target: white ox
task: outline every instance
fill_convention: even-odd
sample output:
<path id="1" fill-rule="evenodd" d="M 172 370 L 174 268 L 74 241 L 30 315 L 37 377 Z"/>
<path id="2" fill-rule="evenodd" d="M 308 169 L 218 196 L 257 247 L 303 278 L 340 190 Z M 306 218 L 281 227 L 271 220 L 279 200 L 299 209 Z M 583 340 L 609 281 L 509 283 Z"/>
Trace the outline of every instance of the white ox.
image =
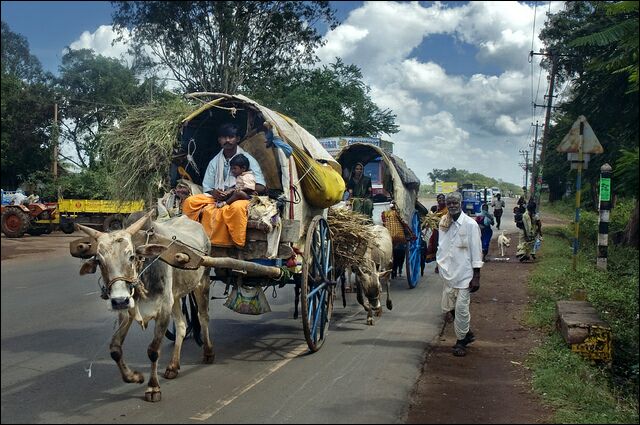
<path id="1" fill-rule="evenodd" d="M 381 281 L 385 281 L 387 296 L 386 305 L 389 310 L 393 308 L 390 296 L 390 275 L 392 270 L 393 260 L 392 256 L 393 246 L 391 237 L 387 228 L 381 225 L 372 225 L 371 229 L 375 236 L 370 242 L 362 262 L 362 266 L 353 265 L 356 274 L 357 292 L 357 299 L 367 312 L 367 325 L 373 325 L 373 311 L 379 317 L 382 313 L 382 309 L 380 300 L 382 291 Z M 366 302 L 362 296 L 367 298 Z"/>
<path id="2" fill-rule="evenodd" d="M 181 309 L 180 298 L 194 291 L 198 308 L 198 313 L 204 344 L 204 363 L 212 363 L 214 359 L 213 345 L 209 335 L 209 268 L 201 267 L 195 270 L 183 270 L 174 268 L 159 260 L 141 262 L 142 250 L 136 250 L 132 237 L 147 224 L 148 217 L 144 216 L 124 230 L 104 233 L 81 225 L 77 227 L 97 241 L 97 254 L 81 266 L 80 274 L 94 273 L 99 266 L 112 309 L 118 313 L 119 326 L 111 341 L 110 352 L 120 371 L 123 380 L 128 383 L 141 383 L 145 380 L 142 373 L 129 369 L 123 358 L 122 344 L 133 321 L 138 321 L 144 330 L 151 320 L 155 320 L 154 336 L 146 351 L 151 362 L 151 373 L 145 393 L 145 400 L 153 402 L 160 401 L 161 393 L 157 373 L 157 364 L 160 347 L 172 315 L 176 326 L 175 346 L 171 360 L 164 374 L 164 378 L 171 379 L 177 377 L 180 367 L 180 354 L 187 327 Z M 153 230 L 157 235 L 170 239 L 174 238 L 208 254 L 210 250 L 210 242 L 201 224 L 183 215 L 164 222 L 152 222 Z M 151 263 L 142 275 L 141 270 Z"/>

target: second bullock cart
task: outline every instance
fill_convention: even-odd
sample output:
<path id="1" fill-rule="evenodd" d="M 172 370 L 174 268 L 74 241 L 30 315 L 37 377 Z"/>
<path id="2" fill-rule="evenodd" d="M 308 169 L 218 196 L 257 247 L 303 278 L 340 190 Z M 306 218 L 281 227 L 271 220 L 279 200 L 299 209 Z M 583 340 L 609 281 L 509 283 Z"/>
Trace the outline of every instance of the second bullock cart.
<path id="1" fill-rule="evenodd" d="M 405 248 L 405 267 L 408 285 L 411 289 L 416 287 L 424 270 L 425 260 L 423 253 L 425 244 L 421 231 L 421 217 L 427 214 L 427 210 L 418 200 L 420 181 L 417 177 L 401 158 L 380 148 L 375 145 L 367 143 L 352 143 L 342 148 L 336 155 L 336 159 L 342 167 L 344 175 L 348 176 L 358 162 L 365 164 L 375 161 L 381 161 L 384 165 L 381 169 L 380 179 L 383 187 L 383 194 L 378 194 L 373 197 L 373 222 L 377 224 L 383 224 L 382 214 L 386 214 L 391 219 L 384 224 L 389 229 L 394 241 L 394 250 Z M 393 223 L 388 222 L 392 219 L 397 221 Z"/>

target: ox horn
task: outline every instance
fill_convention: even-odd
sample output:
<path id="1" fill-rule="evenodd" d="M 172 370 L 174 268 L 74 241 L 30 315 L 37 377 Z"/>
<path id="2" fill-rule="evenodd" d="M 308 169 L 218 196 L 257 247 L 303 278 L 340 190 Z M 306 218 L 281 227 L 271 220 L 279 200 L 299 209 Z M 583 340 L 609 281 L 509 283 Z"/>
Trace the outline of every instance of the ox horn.
<path id="1" fill-rule="evenodd" d="M 84 232 L 90 236 L 95 239 L 97 239 L 104 234 L 104 233 L 89 227 L 82 225 L 76 223 L 75 225 L 76 229 L 80 230 Z"/>
<path id="2" fill-rule="evenodd" d="M 125 229 L 125 231 L 132 235 L 136 234 L 145 224 L 147 220 L 148 219 L 152 216 L 153 212 L 153 210 L 152 210 L 146 214 L 135 222 Z"/>

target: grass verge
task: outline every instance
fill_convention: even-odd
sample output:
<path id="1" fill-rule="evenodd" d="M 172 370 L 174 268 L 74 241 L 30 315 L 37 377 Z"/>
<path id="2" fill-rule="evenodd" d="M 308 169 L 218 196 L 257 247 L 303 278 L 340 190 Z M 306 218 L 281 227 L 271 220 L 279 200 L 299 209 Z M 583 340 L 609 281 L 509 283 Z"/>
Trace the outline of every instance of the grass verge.
<path id="1" fill-rule="evenodd" d="M 533 300 L 529 306 L 526 317 L 527 324 L 537 327 L 547 332 L 549 336 L 545 342 L 529 356 L 528 364 L 533 373 L 533 386 L 545 402 L 553 406 L 555 412 L 554 423 L 638 423 L 638 250 L 611 245 L 609 252 L 609 266 L 607 271 L 601 271 L 595 268 L 595 245 L 584 243 L 578 257 L 577 271 L 572 272 L 572 250 L 563 228 L 546 228 L 542 251 L 535 269 L 530 275 L 529 286 Z M 588 300 L 611 327 L 613 335 L 613 361 L 611 366 L 595 365 L 572 352 L 555 329 L 555 304 L 557 300 L 570 299 L 577 290 L 584 290 Z"/>

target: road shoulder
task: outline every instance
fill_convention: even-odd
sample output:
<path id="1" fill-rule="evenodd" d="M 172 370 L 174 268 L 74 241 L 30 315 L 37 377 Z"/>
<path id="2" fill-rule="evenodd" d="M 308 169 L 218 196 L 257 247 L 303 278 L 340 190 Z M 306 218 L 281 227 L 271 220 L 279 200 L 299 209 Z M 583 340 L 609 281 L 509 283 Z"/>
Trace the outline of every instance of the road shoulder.
<path id="1" fill-rule="evenodd" d="M 527 277 L 533 265 L 520 263 L 515 259 L 516 234 L 511 234 L 512 243 L 505 257 L 509 257 L 510 261 L 488 261 L 481 271 L 481 289 L 472 296 L 471 313 L 471 325 L 477 340 L 469 346 L 465 357 L 452 356 L 452 347 L 456 340 L 452 325 L 447 325 L 443 336 L 432 341 L 428 346 L 421 375 L 412 392 L 410 408 L 406 419 L 407 423 L 549 423 L 552 413 L 531 390 L 531 374 L 525 365 L 526 355 L 542 341 L 538 331 L 527 327 L 522 322 L 529 298 L 527 292 Z M 495 238 L 490 247 L 489 258 L 493 257 L 499 251 Z"/>

